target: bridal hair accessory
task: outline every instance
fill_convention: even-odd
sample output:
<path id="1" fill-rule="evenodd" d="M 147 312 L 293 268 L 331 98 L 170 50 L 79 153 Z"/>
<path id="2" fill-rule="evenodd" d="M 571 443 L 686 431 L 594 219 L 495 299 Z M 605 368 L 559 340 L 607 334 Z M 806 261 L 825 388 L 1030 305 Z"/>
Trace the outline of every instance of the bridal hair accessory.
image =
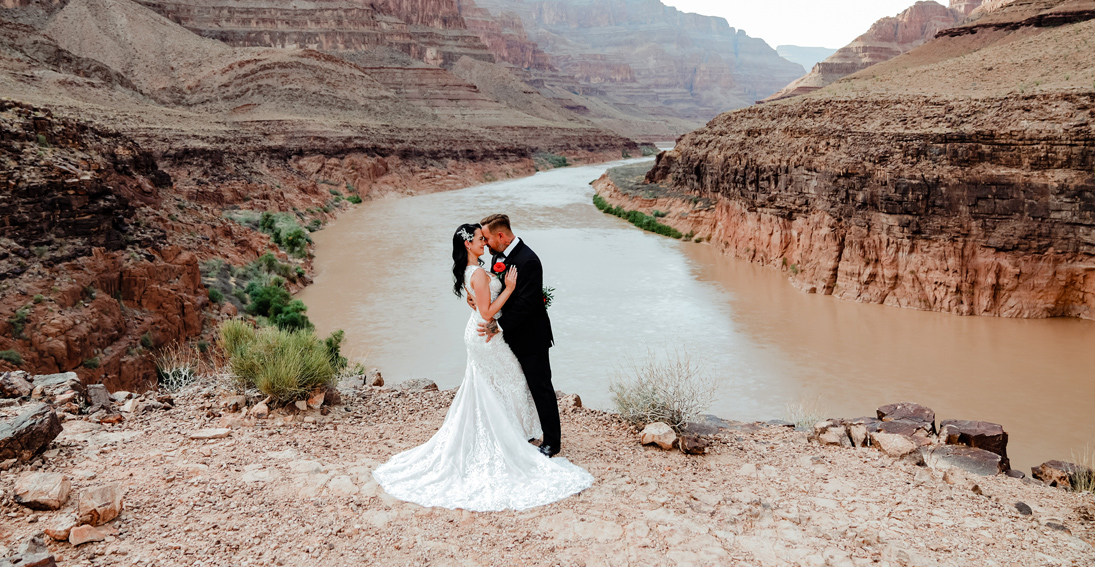
<path id="1" fill-rule="evenodd" d="M 457 234 L 461 236 L 466 242 L 471 242 L 475 235 L 468 233 L 466 229 L 462 228 L 457 231 Z"/>

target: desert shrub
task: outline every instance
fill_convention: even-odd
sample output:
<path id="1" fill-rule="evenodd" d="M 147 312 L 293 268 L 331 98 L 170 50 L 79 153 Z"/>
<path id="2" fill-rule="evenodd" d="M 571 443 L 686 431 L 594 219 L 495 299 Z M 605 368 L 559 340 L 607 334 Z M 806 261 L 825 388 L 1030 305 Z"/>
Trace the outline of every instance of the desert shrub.
<path id="1" fill-rule="evenodd" d="M 801 399 L 793 402 L 789 402 L 786 406 L 786 414 L 785 418 L 787 421 L 795 424 L 796 428 L 805 429 L 810 429 L 817 423 L 826 419 L 822 416 L 825 412 L 818 399 Z"/>
<path id="2" fill-rule="evenodd" d="M 32 301 L 34 304 L 38 304 L 42 303 L 45 299 L 44 295 L 40 294 L 36 294 L 35 296 L 34 294 Z"/>
<path id="3" fill-rule="evenodd" d="M 151 349 L 155 346 L 153 338 L 150 331 L 146 331 L 140 338 L 140 342 L 141 346 L 147 349 Z"/>
<path id="4" fill-rule="evenodd" d="M 685 353 L 678 350 L 668 350 L 661 356 L 651 350 L 645 359 L 633 362 L 627 367 L 618 371 L 610 383 L 610 390 L 613 402 L 618 412 L 624 420 L 638 427 L 655 422 L 664 422 L 679 432 L 685 423 L 695 419 L 707 409 L 715 393 L 715 384 L 708 374 Z"/>
<path id="5" fill-rule="evenodd" d="M 570 165 L 567 158 L 564 156 L 548 152 L 539 152 L 534 155 L 534 162 L 555 168 L 566 167 Z"/>
<path id="6" fill-rule="evenodd" d="M 343 196 L 343 193 L 336 189 L 332 188 L 328 190 L 330 194 L 334 196 L 341 197 Z"/>
<path id="7" fill-rule="evenodd" d="M 351 196 L 347 197 L 347 201 L 351 202 L 353 204 L 360 204 L 364 201 L 363 200 L 359 195 L 349 195 Z"/>
<path id="8" fill-rule="evenodd" d="M 193 350 L 185 346 L 175 343 L 161 350 L 154 358 L 160 387 L 168 391 L 176 391 L 195 382 L 198 376 L 199 362 Z"/>
<path id="9" fill-rule="evenodd" d="M 646 157 L 658 154 L 660 152 L 656 146 L 648 144 L 645 144 L 640 147 L 643 157 Z"/>
<path id="10" fill-rule="evenodd" d="M 307 246 L 311 241 L 303 228 L 299 225 L 295 216 L 288 213 L 277 213 L 265 212 L 260 215 L 259 230 L 270 235 L 273 241 L 288 253 L 298 257 L 303 257 L 307 255 Z"/>
<path id="11" fill-rule="evenodd" d="M 0 351 L 0 360 L 3 360 L 17 366 L 22 365 L 23 360 L 19 352 L 10 349 L 8 350 Z"/>
<path id="12" fill-rule="evenodd" d="M 37 139 L 38 145 L 43 148 L 49 148 L 50 146 L 47 137 L 43 134 L 38 134 Z"/>
<path id="13" fill-rule="evenodd" d="M 302 301 L 292 299 L 290 294 L 282 285 L 282 280 L 276 280 L 267 285 L 261 286 L 253 282 L 246 288 L 250 301 L 246 309 L 249 314 L 267 318 L 270 323 L 285 330 L 313 329 L 313 325 L 305 314 L 307 308 Z"/>
<path id="14" fill-rule="evenodd" d="M 322 220 L 317 218 L 313 218 L 306 227 L 311 232 L 315 232 L 322 228 L 323 224 Z"/>
<path id="15" fill-rule="evenodd" d="M 224 301 L 224 294 L 220 290 L 215 288 L 208 289 L 208 295 L 209 299 L 215 303 L 219 304 Z"/>
<path id="16" fill-rule="evenodd" d="M 27 320 L 31 310 L 31 305 L 25 305 L 16 311 L 12 318 L 8 318 L 8 323 L 12 325 L 12 332 L 13 338 L 22 339 L 26 338 L 24 334 Z"/>
<path id="17" fill-rule="evenodd" d="M 1095 451 L 1086 446 L 1080 454 L 1072 453 L 1072 462 L 1082 467 L 1081 471 L 1071 477 L 1070 480 L 1073 490 L 1087 492 L 1095 492 L 1095 475 L 1090 471 L 1095 471 Z"/>
<path id="18" fill-rule="evenodd" d="M 653 210 L 655 211 L 652 211 L 652 215 L 655 219 L 659 218 L 663 218 L 667 216 L 668 213 L 657 210 Z"/>
<path id="19" fill-rule="evenodd" d="M 43 258 L 47 255 L 48 251 L 48 247 L 44 246 L 35 246 L 33 249 L 33 253 L 39 258 Z"/>
<path id="20" fill-rule="evenodd" d="M 670 226 L 658 222 L 656 216 L 647 215 L 639 211 L 629 210 L 616 206 L 610 205 L 602 196 L 594 194 L 593 201 L 594 206 L 606 214 L 610 214 L 626 220 L 643 230 L 677 239 L 679 239 L 683 236 L 681 232 Z M 654 211 L 655 215 L 661 214 L 661 216 L 666 216 L 659 211 Z"/>
<path id="21" fill-rule="evenodd" d="M 97 292 L 96 288 L 92 285 L 87 285 L 83 290 L 85 295 L 89 300 L 93 300 L 96 298 Z"/>
<path id="22" fill-rule="evenodd" d="M 86 368 L 91 369 L 95 369 L 99 368 L 101 363 L 100 359 L 97 355 L 96 357 L 92 357 L 84 360 L 82 365 Z"/>
<path id="23" fill-rule="evenodd" d="M 325 341 L 321 341 L 312 330 L 288 331 L 274 327 L 245 331 L 242 322 L 229 321 L 221 325 L 221 343 L 229 358 L 229 366 L 238 384 L 243 387 L 254 387 L 279 402 L 289 402 L 304 398 L 317 386 L 334 383 L 338 369 L 331 363 L 331 354 Z"/>

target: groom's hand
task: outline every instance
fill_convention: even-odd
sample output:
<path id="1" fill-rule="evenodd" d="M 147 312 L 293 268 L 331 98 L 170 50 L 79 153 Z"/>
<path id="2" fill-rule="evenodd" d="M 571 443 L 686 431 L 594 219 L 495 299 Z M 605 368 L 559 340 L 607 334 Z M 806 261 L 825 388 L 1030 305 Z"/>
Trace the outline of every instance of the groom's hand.
<path id="1" fill-rule="evenodd" d="M 474 310 L 476 309 L 476 306 L 474 301 L 471 296 L 470 292 L 469 292 L 465 294 L 465 295 L 468 306 Z M 467 288 L 464 289 L 467 290 Z"/>
<path id="2" fill-rule="evenodd" d="M 479 336 L 486 336 L 486 342 L 488 342 L 501 331 L 496 321 L 493 320 L 485 323 L 480 323 L 478 326 L 478 332 Z"/>

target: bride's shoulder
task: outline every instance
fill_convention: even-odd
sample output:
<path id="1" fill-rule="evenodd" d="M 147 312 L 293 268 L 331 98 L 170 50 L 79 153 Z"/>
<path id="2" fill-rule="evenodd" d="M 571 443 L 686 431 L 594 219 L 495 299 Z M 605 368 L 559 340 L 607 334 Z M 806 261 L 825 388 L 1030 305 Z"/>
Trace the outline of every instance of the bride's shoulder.
<path id="1" fill-rule="evenodd" d="M 472 278 L 477 278 L 488 277 L 485 269 L 480 266 L 468 266 L 466 271 L 470 273 Z"/>

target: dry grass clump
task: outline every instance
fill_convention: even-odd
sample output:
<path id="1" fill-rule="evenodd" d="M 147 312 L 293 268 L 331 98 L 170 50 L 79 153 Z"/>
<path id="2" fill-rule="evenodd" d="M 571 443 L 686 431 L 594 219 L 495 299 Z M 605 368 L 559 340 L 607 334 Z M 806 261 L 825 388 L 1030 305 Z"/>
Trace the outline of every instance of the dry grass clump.
<path id="1" fill-rule="evenodd" d="M 185 345 L 174 343 L 159 351 L 153 358 L 157 368 L 160 388 L 173 392 L 177 391 L 195 382 L 200 371 L 201 359 L 193 349 Z"/>
<path id="2" fill-rule="evenodd" d="M 337 352 L 332 354 L 328 344 L 321 340 L 310 330 L 287 331 L 272 327 L 264 327 L 256 330 L 240 319 L 223 322 L 220 329 L 220 346 L 228 357 L 229 366 L 239 387 L 254 387 L 279 402 L 289 402 L 305 398 L 318 386 L 335 383 L 338 369 Z"/>
<path id="3" fill-rule="evenodd" d="M 1073 490 L 1078 491 L 1095 492 L 1095 452 L 1090 447 L 1086 446 L 1080 454 L 1073 453 L 1072 458 L 1073 462 L 1080 467 L 1080 470 L 1070 478 Z"/>
<path id="4" fill-rule="evenodd" d="M 811 399 L 802 399 L 786 404 L 786 420 L 795 424 L 796 428 L 804 428 L 809 429 L 819 422 L 824 420 L 825 411 L 818 398 Z"/>
<path id="5" fill-rule="evenodd" d="M 610 384 L 610 390 L 616 409 L 623 419 L 638 427 L 655 422 L 664 422 L 679 432 L 684 424 L 695 419 L 708 408 L 716 390 L 714 381 L 687 353 L 676 350 L 667 350 L 661 358 L 654 351 L 650 351 L 645 359 L 631 362 L 626 368 L 618 371 Z"/>

